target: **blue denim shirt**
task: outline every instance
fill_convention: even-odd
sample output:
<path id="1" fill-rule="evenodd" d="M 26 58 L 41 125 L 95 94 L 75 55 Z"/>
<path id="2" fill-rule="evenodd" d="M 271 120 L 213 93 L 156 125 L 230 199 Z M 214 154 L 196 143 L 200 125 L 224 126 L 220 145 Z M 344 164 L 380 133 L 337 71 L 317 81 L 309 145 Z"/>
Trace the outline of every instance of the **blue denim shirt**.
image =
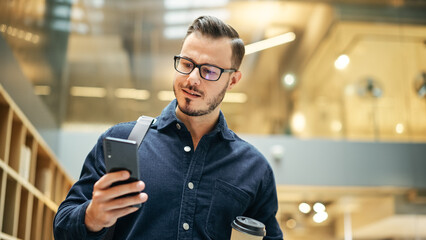
<path id="1" fill-rule="evenodd" d="M 234 218 L 241 215 L 257 219 L 265 224 L 267 236 L 263 239 L 282 239 L 282 233 L 275 218 L 278 206 L 275 182 L 272 170 L 264 157 L 252 146 L 240 138 L 228 128 L 222 112 L 213 131 L 202 137 L 194 152 L 191 136 L 184 124 L 177 119 L 175 114 L 176 100 L 173 100 L 163 111 L 149 130 L 139 149 L 141 179 L 146 185 L 145 191 L 149 197 L 138 211 L 118 219 L 114 233 L 115 239 L 142 239 L 146 240 L 163 239 L 203 239 L 223 240 L 231 237 L 231 223 Z M 102 239 L 107 229 L 94 233 L 88 231 L 84 224 L 85 211 L 91 199 L 94 183 L 105 174 L 105 168 L 102 141 L 107 136 L 127 138 L 135 122 L 117 124 L 103 134 L 87 157 L 83 166 L 80 178 L 72 187 L 67 197 L 60 206 L 54 220 L 54 234 L 56 239 Z"/>

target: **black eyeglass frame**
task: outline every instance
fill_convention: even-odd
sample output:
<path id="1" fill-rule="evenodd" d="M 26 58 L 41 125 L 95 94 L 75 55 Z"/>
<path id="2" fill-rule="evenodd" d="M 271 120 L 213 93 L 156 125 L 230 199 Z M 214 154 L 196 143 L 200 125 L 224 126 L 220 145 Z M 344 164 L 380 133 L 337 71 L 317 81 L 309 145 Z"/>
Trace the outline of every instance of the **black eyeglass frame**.
<path id="1" fill-rule="evenodd" d="M 218 81 L 223 73 L 226 72 L 235 72 L 238 70 L 234 69 L 226 69 L 219 67 L 215 65 L 209 64 L 196 64 L 193 60 L 186 57 L 182 57 L 182 56 L 177 55 L 175 56 L 174 57 L 174 67 L 176 71 L 182 74 L 187 75 L 191 74 L 194 69 L 197 68 L 199 69 L 199 73 L 200 77 L 208 81 Z M 201 69 L 202 66 L 209 66 L 217 68 L 220 70 L 220 73 L 217 79 L 215 80 L 207 79 L 202 76 Z M 179 59 L 184 59 L 192 63 L 193 64 L 193 68 L 187 73 L 182 72 L 177 69 L 177 60 L 181 60 Z"/>

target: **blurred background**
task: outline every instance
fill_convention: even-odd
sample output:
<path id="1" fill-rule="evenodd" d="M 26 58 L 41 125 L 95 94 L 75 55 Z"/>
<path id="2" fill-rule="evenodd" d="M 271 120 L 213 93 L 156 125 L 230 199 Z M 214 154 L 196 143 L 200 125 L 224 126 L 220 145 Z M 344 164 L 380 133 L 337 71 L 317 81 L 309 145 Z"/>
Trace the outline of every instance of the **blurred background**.
<path id="1" fill-rule="evenodd" d="M 84 159 L 101 133 L 113 124 L 135 120 L 141 115 L 157 116 L 172 99 L 173 56 L 178 54 L 188 25 L 199 15 L 214 15 L 233 26 L 240 34 L 248 50 L 242 65 L 243 79 L 225 98 L 222 108 L 231 129 L 258 148 L 267 158 L 275 172 L 280 205 L 277 215 L 287 240 L 329 239 L 414 240 L 426 239 L 426 0 L 302 0 L 294 1 L 218 0 L 212 1 L 190 0 L 1 0 L 0 8 L 0 83 L 32 122 L 72 176 L 77 180 Z"/>

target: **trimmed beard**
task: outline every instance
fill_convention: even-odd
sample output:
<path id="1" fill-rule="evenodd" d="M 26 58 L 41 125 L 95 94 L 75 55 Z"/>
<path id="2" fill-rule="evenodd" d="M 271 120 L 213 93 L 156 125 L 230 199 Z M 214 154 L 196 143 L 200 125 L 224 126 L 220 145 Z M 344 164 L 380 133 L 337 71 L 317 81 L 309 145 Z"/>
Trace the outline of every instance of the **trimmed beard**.
<path id="1" fill-rule="evenodd" d="M 221 103 L 223 100 L 227 90 L 229 82 L 229 79 L 227 83 L 225 86 L 219 94 L 209 101 L 207 103 L 207 109 L 191 109 L 190 106 L 189 106 L 192 100 L 188 98 L 185 98 L 185 102 L 181 103 L 177 100 L 179 110 L 183 113 L 189 116 L 201 116 L 206 115 L 210 113 L 216 109 Z M 175 86 L 173 86 L 173 90 L 176 97 L 176 91 Z M 196 88 L 191 86 L 192 90 L 197 91 L 197 89 Z"/>

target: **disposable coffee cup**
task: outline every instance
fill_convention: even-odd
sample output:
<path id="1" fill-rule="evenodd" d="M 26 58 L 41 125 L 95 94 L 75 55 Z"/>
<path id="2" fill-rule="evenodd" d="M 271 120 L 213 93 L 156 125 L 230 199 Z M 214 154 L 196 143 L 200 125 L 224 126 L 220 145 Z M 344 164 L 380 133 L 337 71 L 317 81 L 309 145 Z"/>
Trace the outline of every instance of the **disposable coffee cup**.
<path id="1" fill-rule="evenodd" d="M 238 216 L 231 224 L 232 230 L 231 236 L 231 240 L 262 240 L 266 233 L 265 226 L 264 224 L 254 219 L 242 216 Z"/>

